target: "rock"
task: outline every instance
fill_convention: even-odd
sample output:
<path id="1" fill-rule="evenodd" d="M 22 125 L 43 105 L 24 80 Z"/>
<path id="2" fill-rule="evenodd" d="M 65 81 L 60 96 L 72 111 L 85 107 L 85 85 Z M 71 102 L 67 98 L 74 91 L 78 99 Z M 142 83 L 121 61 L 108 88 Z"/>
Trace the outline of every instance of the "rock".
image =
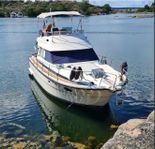
<path id="1" fill-rule="evenodd" d="M 21 143 L 13 144 L 12 148 L 15 149 L 23 149 L 26 145 L 26 143 L 24 142 L 19 142 Z"/>
<path id="2" fill-rule="evenodd" d="M 16 141 L 19 142 L 24 142 L 25 140 L 25 138 L 16 138 Z"/>
<path id="3" fill-rule="evenodd" d="M 86 145 L 80 143 L 70 142 L 70 143 L 73 148 L 74 149 L 87 149 L 86 146 Z"/>
<path id="4" fill-rule="evenodd" d="M 55 130 L 52 134 L 52 143 L 55 145 L 53 146 L 57 146 L 60 145 L 62 141 L 61 138 L 60 134 L 56 131 Z"/>
<path id="5" fill-rule="evenodd" d="M 121 125 L 120 125 L 118 129 L 112 138 L 107 142 L 103 145 L 101 149 L 154 149 L 154 110 L 148 117 L 146 120 L 142 119 L 132 119 Z"/>
<path id="6" fill-rule="evenodd" d="M 97 142 L 96 137 L 92 136 L 89 136 L 87 140 L 86 145 L 88 149 L 94 149 L 97 144 Z"/>
<path id="7" fill-rule="evenodd" d="M 128 130 L 132 130 L 138 126 L 139 125 L 143 123 L 144 123 L 145 120 L 143 119 L 131 119 L 129 120 L 125 123 L 120 126 L 119 129 Z"/>
<path id="8" fill-rule="evenodd" d="M 110 128 L 112 129 L 116 129 L 120 126 L 112 124 L 111 124 Z"/>
<path id="9" fill-rule="evenodd" d="M 73 147 L 71 145 L 67 145 L 63 147 L 57 147 L 54 149 L 73 149 Z M 75 149 L 76 148 L 74 148 L 74 149 Z"/>
<path id="10" fill-rule="evenodd" d="M 103 143 L 99 143 L 95 148 L 96 149 L 101 149 L 101 148 L 103 145 Z"/>
<path id="11" fill-rule="evenodd" d="M 52 139 L 52 135 L 43 135 L 44 139 L 47 141 L 53 140 Z"/>
<path id="12" fill-rule="evenodd" d="M 154 122 L 155 120 L 155 114 L 153 110 L 149 115 L 147 119 L 148 122 Z"/>
<path id="13" fill-rule="evenodd" d="M 4 140 L 4 139 L 1 135 L 0 138 L 0 145 Z"/>
<path id="14" fill-rule="evenodd" d="M 88 138 L 88 142 L 94 143 L 96 141 L 96 137 L 93 136 L 89 136 Z"/>
<path id="15" fill-rule="evenodd" d="M 71 139 L 69 136 L 62 136 L 62 141 L 65 143 L 69 143 L 67 142 L 72 140 Z"/>
<path id="16" fill-rule="evenodd" d="M 2 144 L 1 147 L 4 148 L 8 148 L 9 146 L 9 142 L 6 142 Z"/>

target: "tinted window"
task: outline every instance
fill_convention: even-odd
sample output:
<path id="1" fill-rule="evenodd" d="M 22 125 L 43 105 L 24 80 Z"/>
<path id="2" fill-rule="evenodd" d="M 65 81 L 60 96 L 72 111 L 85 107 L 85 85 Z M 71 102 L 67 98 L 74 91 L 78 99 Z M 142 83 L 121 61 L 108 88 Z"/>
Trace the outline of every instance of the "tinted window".
<path id="1" fill-rule="evenodd" d="M 93 49 L 86 49 L 84 50 L 65 51 L 53 52 L 46 51 L 45 54 L 45 59 L 49 62 L 56 64 L 71 63 L 81 62 L 90 61 L 98 60 L 98 56 L 96 54 Z"/>

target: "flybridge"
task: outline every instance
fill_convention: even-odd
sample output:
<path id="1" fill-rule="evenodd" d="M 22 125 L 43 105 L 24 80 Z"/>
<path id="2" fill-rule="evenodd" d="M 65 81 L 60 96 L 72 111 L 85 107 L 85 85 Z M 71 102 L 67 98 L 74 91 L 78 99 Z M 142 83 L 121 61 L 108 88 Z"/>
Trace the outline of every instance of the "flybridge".
<path id="1" fill-rule="evenodd" d="M 42 13 L 36 17 L 43 20 L 43 29 L 39 32 L 42 37 L 45 36 L 58 35 L 69 35 L 75 33 L 73 34 L 81 33 L 79 34 L 83 33 L 82 26 L 82 17 L 83 15 L 76 11 L 57 11 L 53 12 L 46 12 Z M 57 26 L 59 25 L 55 23 L 55 18 L 60 16 L 66 16 L 71 17 L 71 26 Z M 77 26 L 73 26 L 73 22 L 72 17 L 74 16 L 78 16 L 78 20 L 79 20 L 77 24 Z M 87 49 L 86 47 L 82 47 L 82 49 Z M 53 40 L 53 36 L 52 37 L 52 42 Z M 47 21 L 48 19 L 48 23 L 47 25 Z M 57 36 L 58 38 L 60 37 L 58 36 Z M 68 41 L 68 38 L 67 39 Z M 85 46 L 85 43 L 84 44 Z"/>
<path id="2" fill-rule="evenodd" d="M 42 13 L 36 17 L 39 18 L 43 19 L 46 18 L 51 17 L 64 16 L 82 16 L 79 12 L 75 11 L 58 11 L 54 12 L 48 12 Z"/>

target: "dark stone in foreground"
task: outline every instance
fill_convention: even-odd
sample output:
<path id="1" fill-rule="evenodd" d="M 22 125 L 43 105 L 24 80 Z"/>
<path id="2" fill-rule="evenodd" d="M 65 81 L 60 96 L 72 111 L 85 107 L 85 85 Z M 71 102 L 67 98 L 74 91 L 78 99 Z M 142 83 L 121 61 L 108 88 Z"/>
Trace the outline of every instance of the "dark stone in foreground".
<path id="1" fill-rule="evenodd" d="M 101 149 L 154 149 L 154 110 L 148 117 L 147 119 L 132 119 L 121 125 L 120 125 L 118 129 L 114 135 L 107 143 L 105 143 Z"/>
<path id="2" fill-rule="evenodd" d="M 50 134 L 43 134 L 34 136 L 30 136 L 24 135 L 20 137 L 12 137 L 7 138 L 5 134 L 0 134 L 0 149 L 85 149 L 85 145 L 79 143 L 73 142 L 71 142 L 69 137 L 65 136 L 60 136 L 60 134 L 56 131 L 54 131 Z"/>

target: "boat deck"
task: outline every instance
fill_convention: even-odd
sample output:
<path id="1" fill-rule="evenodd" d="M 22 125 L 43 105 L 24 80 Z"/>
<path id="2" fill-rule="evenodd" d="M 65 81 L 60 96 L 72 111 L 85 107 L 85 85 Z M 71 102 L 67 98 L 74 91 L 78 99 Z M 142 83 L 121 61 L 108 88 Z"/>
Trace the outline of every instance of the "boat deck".
<path id="1" fill-rule="evenodd" d="M 116 85 L 118 90 L 119 86 L 120 82 L 121 83 L 119 78 L 120 74 L 119 72 L 118 72 L 108 65 L 104 64 L 105 65 L 99 65 L 96 61 L 88 62 L 70 64 L 58 65 L 49 64 L 49 63 L 43 60 L 41 62 L 41 59 L 38 60 L 35 55 L 30 58 L 30 62 L 41 72 L 47 77 L 51 78 L 51 79 L 60 83 L 64 85 L 78 88 L 97 89 L 103 89 L 116 90 Z M 79 67 L 79 64 L 82 69 L 82 77 L 77 78 L 79 79 L 74 79 L 70 80 L 70 75 L 73 68 L 74 67 Z M 94 71 L 99 70 L 104 70 L 104 75 L 101 77 L 99 77 L 95 78 L 92 72 L 94 69 Z M 101 74 L 95 74 L 98 75 L 103 75 Z"/>

